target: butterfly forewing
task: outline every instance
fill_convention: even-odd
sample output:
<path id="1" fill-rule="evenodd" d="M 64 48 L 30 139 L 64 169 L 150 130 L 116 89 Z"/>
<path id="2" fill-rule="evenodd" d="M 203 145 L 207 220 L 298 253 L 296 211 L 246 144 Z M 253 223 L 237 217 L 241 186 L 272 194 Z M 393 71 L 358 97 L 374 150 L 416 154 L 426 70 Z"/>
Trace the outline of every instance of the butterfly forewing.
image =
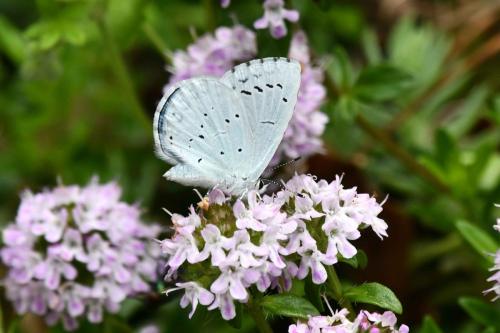
<path id="1" fill-rule="evenodd" d="M 251 161 L 252 178 L 259 177 L 270 161 L 283 137 L 285 131 L 292 116 L 295 105 L 300 84 L 300 63 L 284 58 L 265 58 L 251 61 L 237 66 L 222 77 L 222 81 L 239 94 L 249 115 L 250 125 L 254 128 L 255 140 L 252 144 L 253 154 L 247 158 Z"/>
<path id="2" fill-rule="evenodd" d="M 234 180 L 228 178 L 238 170 L 244 162 L 243 157 L 249 144 L 253 140 L 252 128 L 248 126 L 247 113 L 238 94 L 217 79 L 209 77 L 201 77 L 183 81 L 173 86 L 161 101 L 155 114 L 154 129 L 156 148 L 159 157 L 174 165 L 165 175 L 169 179 L 188 185 L 208 187 L 220 185 Z"/>

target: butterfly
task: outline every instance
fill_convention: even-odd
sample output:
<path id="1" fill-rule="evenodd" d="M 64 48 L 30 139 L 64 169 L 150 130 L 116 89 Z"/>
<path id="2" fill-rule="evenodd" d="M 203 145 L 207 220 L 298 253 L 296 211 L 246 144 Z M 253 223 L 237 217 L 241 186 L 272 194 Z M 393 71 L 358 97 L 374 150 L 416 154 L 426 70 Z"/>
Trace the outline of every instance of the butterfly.
<path id="1" fill-rule="evenodd" d="M 198 186 L 208 188 L 217 187 L 228 194 L 239 195 L 258 186 L 259 177 L 268 165 L 282 139 L 293 113 L 299 89 L 301 68 L 298 62 L 290 59 L 274 57 L 253 60 L 234 67 L 220 78 L 203 76 L 180 81 L 169 88 L 159 103 L 154 116 L 154 133 L 155 149 L 158 156 L 173 166 L 163 175 L 169 180 L 189 186 Z"/>

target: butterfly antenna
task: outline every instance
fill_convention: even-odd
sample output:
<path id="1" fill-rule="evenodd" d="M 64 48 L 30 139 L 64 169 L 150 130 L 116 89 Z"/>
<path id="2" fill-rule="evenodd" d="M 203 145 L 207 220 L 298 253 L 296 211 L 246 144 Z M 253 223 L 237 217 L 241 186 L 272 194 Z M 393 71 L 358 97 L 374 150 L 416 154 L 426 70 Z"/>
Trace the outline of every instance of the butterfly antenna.
<path id="1" fill-rule="evenodd" d="M 324 300 L 324 301 L 326 304 L 331 314 L 334 315 L 334 312 L 326 296 L 324 295 L 326 294 L 323 294 L 321 295 Z"/>
<path id="2" fill-rule="evenodd" d="M 300 156 L 291 160 L 278 165 L 272 168 L 271 170 L 277 170 L 283 167 L 296 162 L 302 158 Z"/>
<path id="3" fill-rule="evenodd" d="M 284 183 L 282 179 L 279 180 L 281 181 L 277 181 L 270 179 L 264 178 L 260 178 L 261 181 L 268 181 L 268 185 L 269 183 L 271 183 L 278 186 L 281 190 L 285 189 Z M 267 185 L 267 184 L 263 184 L 266 185 Z"/>
<path id="4" fill-rule="evenodd" d="M 193 189 L 193 190 L 197 195 L 202 202 L 204 199 L 204 198 L 201 194 L 197 189 Z"/>
<path id="5" fill-rule="evenodd" d="M 173 215 L 168 209 L 164 208 L 162 208 L 171 218 Z"/>

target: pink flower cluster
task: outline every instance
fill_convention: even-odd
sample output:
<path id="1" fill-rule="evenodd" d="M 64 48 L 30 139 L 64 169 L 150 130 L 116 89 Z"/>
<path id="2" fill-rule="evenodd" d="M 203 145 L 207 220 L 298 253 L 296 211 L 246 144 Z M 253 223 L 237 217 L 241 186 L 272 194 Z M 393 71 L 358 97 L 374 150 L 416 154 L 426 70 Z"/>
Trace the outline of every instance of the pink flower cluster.
<path id="1" fill-rule="evenodd" d="M 256 53 L 256 42 L 254 32 L 240 25 L 237 25 L 231 28 L 227 27 L 220 27 L 216 29 L 214 35 L 206 34 L 201 37 L 193 44 L 188 46 L 187 51 L 175 51 L 173 55 L 172 66 L 167 68 L 172 74 L 169 83 L 163 90 L 168 91 L 169 86 L 176 82 L 196 76 L 204 75 L 217 76 L 221 76 L 228 70 L 238 63 L 246 61 L 254 57 Z"/>
<path id="2" fill-rule="evenodd" d="M 44 317 L 50 325 L 61 320 L 68 331 L 77 328 L 79 318 L 85 316 L 92 323 L 102 322 L 103 309 L 112 312 L 118 311 L 120 304 L 127 296 L 149 291 L 149 283 L 157 278 L 157 258 L 160 251 L 149 240 L 157 236 L 159 232 L 158 226 L 147 226 L 141 222 L 139 208 L 120 201 L 121 189 L 114 183 L 100 185 L 94 180 L 87 187 L 69 186 L 59 186 L 52 190 L 36 194 L 24 192 L 15 222 L 3 230 L 4 246 L 1 250 L 1 258 L 9 270 L 3 282 L 8 300 L 13 302 L 17 312 L 21 314 L 30 312 Z"/>
<path id="3" fill-rule="evenodd" d="M 234 301 L 246 303 L 249 297 L 248 288 L 253 285 L 261 292 L 271 289 L 289 290 L 293 278 L 303 279 L 311 272 L 313 283 L 322 284 L 328 276 L 324 265 L 336 264 L 340 257 L 352 258 L 358 251 L 350 242 L 360 237 L 360 230 L 369 226 L 379 237 L 386 236 L 387 224 L 377 216 L 383 209 L 369 194 L 357 193 L 356 188 L 344 188 L 339 177 L 329 183 L 324 180 L 316 181 L 314 177 L 307 175 L 297 175 L 285 184 L 285 188 L 272 196 L 260 196 L 257 191 L 249 191 L 244 200 L 228 198 L 216 188 L 199 204 L 202 208 L 198 212 L 191 206 L 189 216 L 171 215 L 175 233 L 171 238 L 161 241 L 161 250 L 166 257 L 167 267 L 166 281 L 177 280 L 176 288 L 167 291 L 183 289 L 185 293 L 181 301 L 182 308 L 192 304 L 192 316 L 198 303 L 206 305 L 211 309 L 219 308 L 224 319 L 228 320 L 236 317 Z"/>
<path id="4" fill-rule="evenodd" d="M 321 138 L 328 120 L 328 116 L 319 109 L 325 101 L 326 90 L 322 83 L 323 79 L 323 70 L 319 67 L 315 67 L 311 62 L 307 37 L 303 31 L 298 31 L 293 36 L 290 47 L 288 57 L 300 62 L 302 66 L 301 79 L 297 102 L 294 113 L 281 143 L 270 165 L 275 165 L 285 158 L 307 157 L 322 151 L 323 145 Z"/>
<path id="5" fill-rule="evenodd" d="M 298 323 L 290 326 L 288 332 L 291 333 L 409 333 L 409 327 L 403 324 L 397 327 L 397 319 L 393 312 L 387 311 L 382 314 L 369 312 L 364 310 L 360 312 L 354 321 L 347 319 L 348 310 L 343 309 L 332 314 L 332 316 L 317 316 L 309 318 L 308 323 Z"/>
<path id="6" fill-rule="evenodd" d="M 494 282 L 494 286 L 484 291 L 484 293 L 488 293 L 493 292 L 496 294 L 493 299 L 493 301 L 495 301 L 500 298 L 500 248 L 496 251 L 493 268 L 491 266 L 490 271 L 496 272 L 486 280 L 489 282 Z M 500 232 L 500 218 L 498 218 L 493 228 L 499 232 Z M 500 207 L 500 204 L 495 206 Z"/>

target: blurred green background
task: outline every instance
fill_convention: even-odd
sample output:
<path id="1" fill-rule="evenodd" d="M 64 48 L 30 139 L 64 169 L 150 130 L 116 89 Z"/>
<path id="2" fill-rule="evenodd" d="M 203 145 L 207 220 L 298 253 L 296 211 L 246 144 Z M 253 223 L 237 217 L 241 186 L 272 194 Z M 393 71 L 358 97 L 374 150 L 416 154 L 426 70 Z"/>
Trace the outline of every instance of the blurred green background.
<path id="1" fill-rule="evenodd" d="M 492 205 L 500 202 L 500 93 L 500 2 L 494 1 L 302 0 L 287 1 L 287 6 L 300 10 L 301 20 L 289 30 L 304 29 L 310 40 L 312 52 L 325 68 L 328 101 L 322 110 L 331 118 L 324 136 L 326 153 L 309 159 L 308 171 L 328 180 L 344 172 L 346 184 L 377 195 L 380 201 L 389 193 L 383 216 L 389 224 L 389 238 L 383 242 L 367 235 L 357 243 L 368 255 L 368 266 L 360 272 L 341 266 L 342 278 L 359 282 L 370 280 L 384 283 L 395 291 L 405 308 L 401 320 L 417 331 L 425 315 L 431 315 L 445 332 L 478 332 L 496 326 L 490 322 L 500 310 L 480 294 L 491 285 L 486 282 L 492 261 L 484 252 L 484 244 L 468 236 L 478 234 L 498 243 L 498 235 L 491 229 L 500 211 Z M 229 9 L 221 9 L 218 1 L 76 0 L 0 1 L 0 222 L 6 224 L 14 219 L 21 191 L 26 188 L 38 191 L 58 182 L 86 184 L 94 174 L 104 181 L 115 179 L 123 186 L 127 202 L 140 202 L 148 219 L 167 225 L 168 220 L 161 207 L 182 213 L 197 199 L 191 189 L 166 181 L 161 176 L 168 167 L 153 155 L 152 116 L 169 76 L 165 69 L 170 51 L 186 48 L 196 36 L 238 22 L 248 27 L 262 15 L 261 1 L 233 1 Z M 178 309 L 178 299 L 157 298 L 146 303 L 130 300 L 116 321 L 119 328 L 99 327 L 103 330 L 126 332 L 151 322 L 159 323 L 166 332 L 231 330 L 229 326 L 200 311 L 190 323 L 186 311 Z M 267 30 L 257 32 L 259 56 L 286 56 L 291 33 L 281 41 L 272 40 Z M 21 326 L 30 333 L 45 331 L 36 319 L 26 319 Z M 7 303 L 2 300 L 5 325 L 15 320 Z M 474 301 L 485 307 L 478 316 Z"/>

